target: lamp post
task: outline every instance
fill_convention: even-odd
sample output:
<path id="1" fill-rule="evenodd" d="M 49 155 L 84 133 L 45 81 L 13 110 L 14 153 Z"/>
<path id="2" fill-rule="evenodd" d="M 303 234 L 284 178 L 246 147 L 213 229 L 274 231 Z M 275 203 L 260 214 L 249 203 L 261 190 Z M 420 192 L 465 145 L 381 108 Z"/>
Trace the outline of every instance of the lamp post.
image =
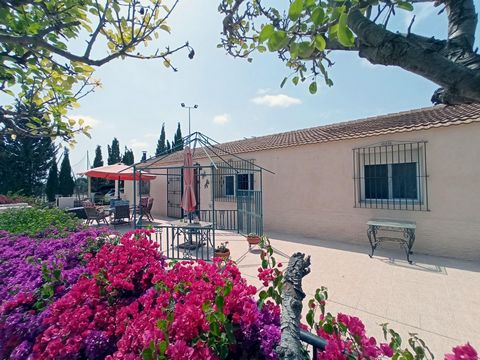
<path id="1" fill-rule="evenodd" d="M 196 104 L 192 106 L 186 106 L 185 103 L 181 103 L 181 107 L 189 109 L 188 110 L 188 120 L 189 128 L 188 126 L 189 138 L 191 134 L 191 109 L 197 109 L 198 107 L 198 105 Z"/>

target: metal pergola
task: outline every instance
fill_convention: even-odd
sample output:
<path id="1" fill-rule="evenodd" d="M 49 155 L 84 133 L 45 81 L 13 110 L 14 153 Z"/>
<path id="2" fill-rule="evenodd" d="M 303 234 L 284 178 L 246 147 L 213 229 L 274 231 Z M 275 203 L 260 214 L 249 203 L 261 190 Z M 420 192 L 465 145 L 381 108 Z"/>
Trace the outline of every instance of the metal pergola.
<path id="1" fill-rule="evenodd" d="M 198 178 L 209 178 L 209 183 L 211 187 L 211 210 L 199 209 L 198 216 L 202 219 L 209 220 L 213 225 L 213 229 L 235 230 L 240 233 L 252 233 L 263 234 L 263 219 L 262 202 L 263 170 L 273 174 L 273 172 L 254 163 L 254 160 L 247 160 L 229 151 L 219 143 L 211 138 L 199 132 L 195 132 L 182 139 L 183 143 L 171 150 L 157 156 L 151 157 L 145 161 L 137 163 L 132 166 L 133 173 L 161 176 L 167 176 L 168 185 L 175 184 L 180 187 L 170 191 L 181 198 L 182 190 L 183 159 L 181 155 L 183 148 L 189 146 L 192 150 L 194 162 L 200 159 L 209 159 L 209 165 L 201 165 L 197 163 L 193 166 Z M 222 202 L 237 203 L 236 215 L 225 210 L 217 209 L 216 203 L 220 198 Z M 133 185 L 134 195 L 134 204 L 138 205 L 137 189 L 141 191 L 142 182 L 134 181 Z M 142 226 L 142 216 L 134 213 L 134 222 L 136 227 Z M 181 209 L 178 215 L 170 217 L 183 217 Z"/>

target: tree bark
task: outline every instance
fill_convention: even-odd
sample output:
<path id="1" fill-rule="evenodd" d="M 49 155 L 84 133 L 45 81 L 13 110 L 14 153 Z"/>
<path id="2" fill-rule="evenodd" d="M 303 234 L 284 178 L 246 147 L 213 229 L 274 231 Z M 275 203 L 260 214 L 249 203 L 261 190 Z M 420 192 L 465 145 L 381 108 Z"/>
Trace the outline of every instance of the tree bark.
<path id="1" fill-rule="evenodd" d="M 303 358 L 303 349 L 300 340 L 299 328 L 302 309 L 302 302 L 305 297 L 305 294 L 302 289 L 302 278 L 310 272 L 310 256 L 300 253 L 295 253 L 290 259 L 284 277 L 282 300 L 281 329 L 281 341 L 277 350 L 280 360 L 297 360 Z"/>
<path id="2" fill-rule="evenodd" d="M 390 65 L 397 66 L 426 78 L 443 87 L 443 95 L 436 102 L 449 103 L 480 102 L 480 56 L 467 48 L 461 48 L 460 54 L 457 46 L 454 53 L 449 46 L 450 41 L 443 42 L 432 39 L 429 41 L 418 35 L 409 36 L 391 32 L 369 20 L 357 9 L 352 9 L 348 18 L 348 24 L 358 37 L 359 43 L 359 56 L 366 59 L 375 64 Z M 464 42 L 469 40 L 457 40 Z M 444 45 L 443 49 L 438 46 Z"/>

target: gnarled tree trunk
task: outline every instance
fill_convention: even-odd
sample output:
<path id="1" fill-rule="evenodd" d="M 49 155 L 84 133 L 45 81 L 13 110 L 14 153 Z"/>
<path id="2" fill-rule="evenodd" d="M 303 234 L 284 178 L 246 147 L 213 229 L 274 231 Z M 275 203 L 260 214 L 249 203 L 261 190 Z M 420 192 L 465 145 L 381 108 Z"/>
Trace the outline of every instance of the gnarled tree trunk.
<path id="1" fill-rule="evenodd" d="M 352 9 L 349 14 L 348 25 L 358 37 L 359 45 L 359 56 L 374 64 L 397 66 L 428 79 L 442 87 L 435 92 L 432 97 L 432 102 L 437 103 L 452 104 L 474 102 L 480 101 L 480 55 L 473 50 L 477 20 L 473 0 L 435 0 L 436 5 L 445 5 L 448 16 L 448 40 L 438 40 L 411 34 L 394 33 L 377 24 L 370 20 L 357 9 Z M 433 2 L 433 0 L 412 0 L 412 2 Z"/>
<path id="2" fill-rule="evenodd" d="M 302 302 L 305 297 L 305 294 L 302 289 L 302 278 L 310 272 L 310 256 L 300 253 L 295 253 L 290 259 L 284 277 L 282 300 L 281 329 L 281 343 L 277 349 L 277 353 L 280 359 L 298 360 L 302 358 L 303 349 L 300 340 L 299 328 L 302 309 Z"/>

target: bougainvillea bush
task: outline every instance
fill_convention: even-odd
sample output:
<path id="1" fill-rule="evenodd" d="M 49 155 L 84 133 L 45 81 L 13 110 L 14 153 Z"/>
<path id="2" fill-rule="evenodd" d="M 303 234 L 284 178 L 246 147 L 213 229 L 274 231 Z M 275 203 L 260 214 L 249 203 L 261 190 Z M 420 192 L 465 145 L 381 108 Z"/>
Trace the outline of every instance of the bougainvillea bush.
<path id="1" fill-rule="evenodd" d="M 78 230 L 81 226 L 81 220 L 59 209 L 54 208 L 50 209 L 32 208 L 23 208 L 21 209 L 11 209 L 0 213 L 0 230 L 4 230 L 14 234 L 20 234 L 38 237 L 64 237 L 70 232 Z"/>
<path id="2" fill-rule="evenodd" d="M 36 340 L 33 350 L 33 358 L 140 359 L 203 359 L 248 358 L 275 359 L 274 348 L 279 342 L 279 307 L 267 301 L 260 311 L 254 298 L 256 288 L 247 284 L 234 264 L 217 260 L 212 263 L 185 261 L 168 266 L 154 243 L 148 239 L 148 230 L 137 231 L 123 235 L 119 245 L 106 244 L 87 266 L 88 276 L 82 277 L 64 296 L 54 303 L 44 321 L 46 327 Z"/>
<path id="3" fill-rule="evenodd" d="M 66 238 L 33 238 L 22 235 L 15 235 L 0 230 L 0 358 L 25 359 L 27 354 L 31 351 L 35 338 L 44 329 L 43 320 L 49 313 L 52 303 L 66 293 L 86 270 L 85 265 L 89 258 L 95 255 L 99 245 L 108 241 L 107 230 L 103 229 L 91 229 L 70 233 Z"/>
<path id="4" fill-rule="evenodd" d="M 257 288 L 248 285 L 233 262 L 217 259 L 210 263 L 199 261 L 167 262 L 154 242 L 150 240 L 151 230 L 136 230 L 112 240 L 93 230 L 76 232 L 64 239 L 36 239 L 0 232 L 0 277 L 7 280 L 0 288 L 1 303 L 0 314 L 0 358 L 21 359 L 105 359 L 109 360 L 194 359 L 278 359 L 275 350 L 280 341 L 280 308 L 283 276 L 282 267 L 273 257 L 273 251 L 267 241 L 261 256 L 262 264 L 258 275 L 266 288 L 257 295 Z M 367 336 L 361 319 L 342 314 L 334 315 L 325 312 L 326 289 L 320 288 L 309 303 L 306 328 L 328 339 L 327 351 L 317 353 L 320 359 L 380 359 L 387 358 L 411 360 L 428 359 L 428 349 L 414 334 L 407 342 L 414 350 L 404 351 L 399 335 L 385 326 L 385 340 L 382 344 Z M 454 348 L 445 360 L 476 360 L 476 353 L 470 344 Z"/>

